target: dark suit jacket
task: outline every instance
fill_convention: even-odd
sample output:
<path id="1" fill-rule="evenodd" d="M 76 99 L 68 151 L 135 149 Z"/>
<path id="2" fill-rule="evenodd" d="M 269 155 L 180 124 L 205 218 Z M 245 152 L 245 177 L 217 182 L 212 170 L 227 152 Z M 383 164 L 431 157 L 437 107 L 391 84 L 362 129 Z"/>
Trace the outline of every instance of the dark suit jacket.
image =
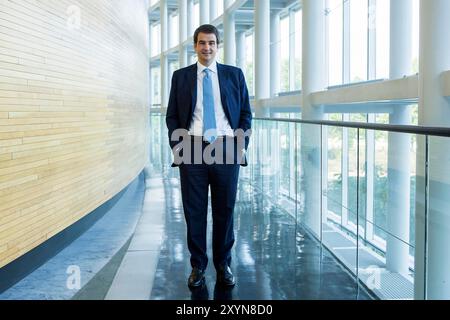
<path id="1" fill-rule="evenodd" d="M 172 149 L 181 141 L 171 141 L 172 134 L 175 130 L 180 129 L 189 130 L 192 120 L 197 101 L 197 63 L 190 66 L 176 71 L 173 75 L 169 102 L 167 111 L 166 120 L 169 136 L 170 145 Z M 245 132 L 251 129 L 252 115 L 249 99 L 248 90 L 242 70 L 238 68 L 217 63 L 217 66 L 222 103 L 224 111 L 230 125 L 233 130 L 241 129 Z M 248 149 L 249 139 L 250 138 L 246 137 L 245 144 L 245 149 Z M 243 166 L 247 165 L 246 160 Z"/>

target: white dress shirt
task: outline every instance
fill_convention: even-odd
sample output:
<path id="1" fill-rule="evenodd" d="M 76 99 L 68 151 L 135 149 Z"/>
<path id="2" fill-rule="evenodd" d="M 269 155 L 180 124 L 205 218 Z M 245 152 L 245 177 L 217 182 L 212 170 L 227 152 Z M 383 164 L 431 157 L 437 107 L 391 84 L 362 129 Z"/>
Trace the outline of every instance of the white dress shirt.
<path id="1" fill-rule="evenodd" d="M 212 71 L 211 73 L 214 102 L 215 114 L 217 130 L 217 136 L 227 136 L 234 137 L 234 133 L 225 114 L 221 99 L 220 87 L 219 82 L 217 66 L 217 62 L 214 62 L 208 67 L 203 66 L 199 61 L 197 64 L 198 69 L 197 74 L 197 100 L 190 129 L 189 130 L 189 134 L 195 136 L 203 136 L 203 81 L 205 74 L 203 71 L 207 68 Z"/>

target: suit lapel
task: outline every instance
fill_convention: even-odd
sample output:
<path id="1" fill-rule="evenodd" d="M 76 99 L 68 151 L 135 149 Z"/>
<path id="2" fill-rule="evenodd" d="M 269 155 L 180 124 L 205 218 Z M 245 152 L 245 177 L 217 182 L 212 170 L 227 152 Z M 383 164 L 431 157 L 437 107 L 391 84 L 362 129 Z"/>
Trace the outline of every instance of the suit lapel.
<path id="1" fill-rule="evenodd" d="M 230 124 L 231 125 L 230 111 L 229 108 L 227 100 L 227 88 L 229 79 L 228 78 L 227 73 L 225 69 L 221 64 L 217 63 L 217 66 L 218 74 L 220 91 L 221 95 L 221 99 L 225 114 L 227 117 Z"/>
<path id="2" fill-rule="evenodd" d="M 193 112 L 195 109 L 196 104 L 197 100 L 197 73 L 198 67 L 197 69 L 197 64 L 192 65 L 192 66 L 188 75 L 188 82 L 190 86 L 191 100 L 191 111 Z"/>

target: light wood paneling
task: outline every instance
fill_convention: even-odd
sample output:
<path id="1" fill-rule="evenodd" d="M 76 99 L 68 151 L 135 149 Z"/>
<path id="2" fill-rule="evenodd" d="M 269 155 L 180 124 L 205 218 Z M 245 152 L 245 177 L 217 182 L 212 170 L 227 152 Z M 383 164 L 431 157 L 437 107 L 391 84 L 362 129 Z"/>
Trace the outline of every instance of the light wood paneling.
<path id="1" fill-rule="evenodd" d="M 110 199 L 129 184 L 143 169 L 148 158 L 148 30 L 146 0 L 0 0 L 0 268 L 26 253 L 74 223 Z"/>

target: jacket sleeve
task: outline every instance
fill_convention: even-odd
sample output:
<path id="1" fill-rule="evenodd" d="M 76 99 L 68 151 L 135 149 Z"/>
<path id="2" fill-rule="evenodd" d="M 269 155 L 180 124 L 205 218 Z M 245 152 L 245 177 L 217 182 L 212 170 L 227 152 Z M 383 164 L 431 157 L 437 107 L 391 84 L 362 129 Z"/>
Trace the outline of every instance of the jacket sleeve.
<path id="1" fill-rule="evenodd" d="M 249 100 L 249 95 L 247 86 L 244 75 L 241 69 L 239 69 L 240 96 L 241 108 L 240 114 L 239 129 L 241 129 L 246 133 L 245 142 L 245 148 L 247 151 L 249 143 L 252 124 L 252 118 L 253 118 Z"/>
<path id="2" fill-rule="evenodd" d="M 166 120 L 166 124 L 168 129 L 169 141 L 170 147 L 173 149 L 180 141 L 172 141 L 172 135 L 176 129 L 180 128 L 179 118 L 178 113 L 177 90 L 177 82 L 178 74 L 176 71 L 173 75 L 169 101 L 167 109 Z"/>

